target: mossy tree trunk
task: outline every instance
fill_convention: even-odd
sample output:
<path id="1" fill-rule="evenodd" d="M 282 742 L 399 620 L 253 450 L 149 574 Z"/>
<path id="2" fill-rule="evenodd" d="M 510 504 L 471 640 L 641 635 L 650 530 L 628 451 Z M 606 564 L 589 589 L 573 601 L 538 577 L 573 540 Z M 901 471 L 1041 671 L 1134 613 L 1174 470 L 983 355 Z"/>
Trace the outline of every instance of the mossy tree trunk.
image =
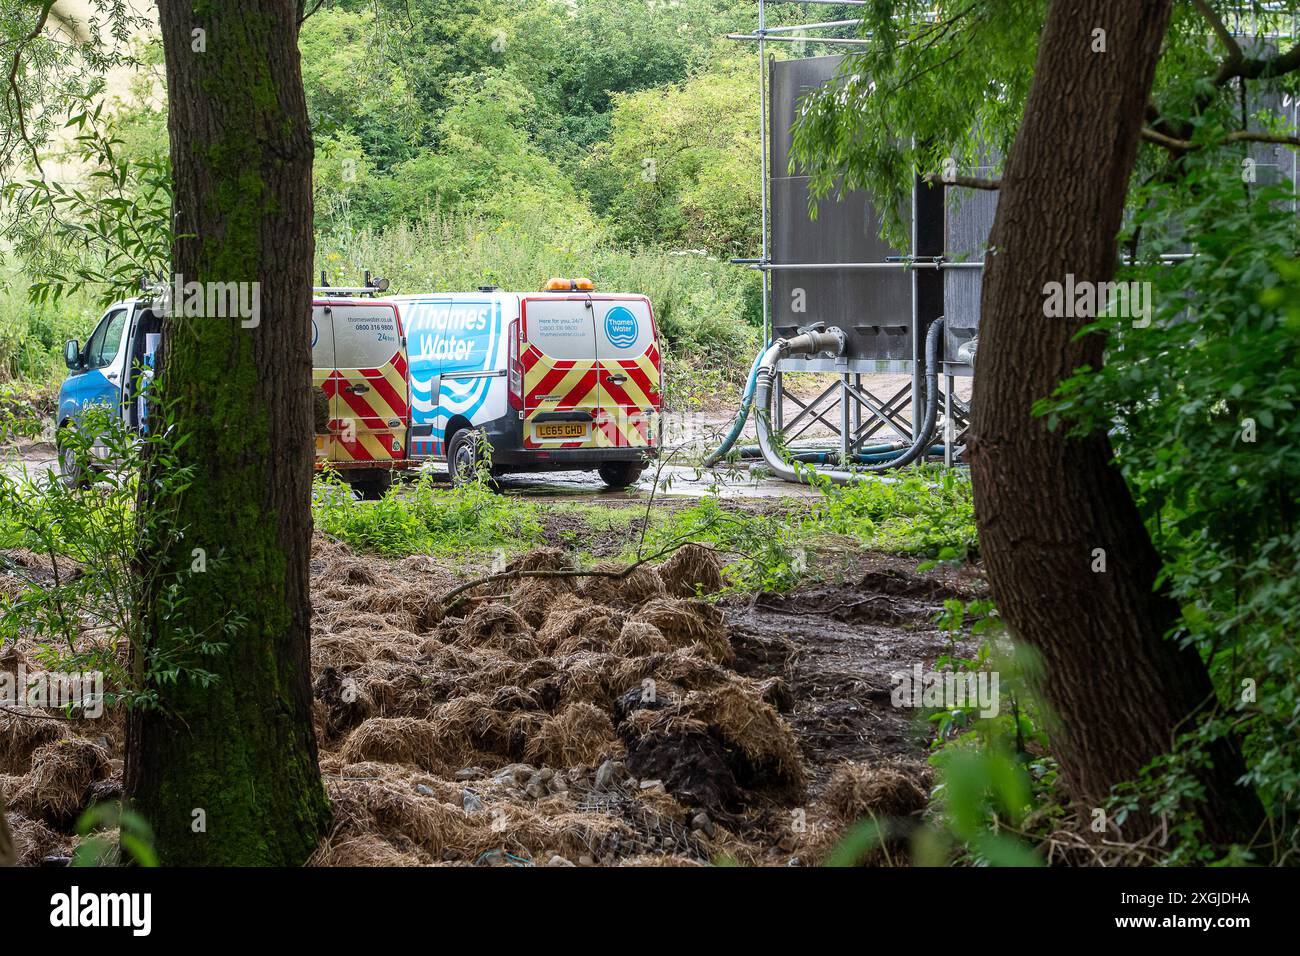
<path id="1" fill-rule="evenodd" d="M 12 834 L 5 815 L 6 811 L 4 797 L 0 794 L 0 867 L 6 867 L 15 865 L 17 861 L 17 853 Z"/>
<path id="2" fill-rule="evenodd" d="M 310 279 L 314 252 L 311 187 L 312 147 L 297 50 L 299 9 L 294 0 L 159 0 L 169 99 L 169 129 L 174 189 L 173 273 L 190 283 L 259 283 L 259 317 L 170 317 L 165 323 L 158 396 L 171 407 L 182 465 L 194 465 L 193 484 L 164 501 L 146 472 L 141 499 L 142 515 L 173 507 L 185 539 L 179 546 L 146 548 L 141 559 L 178 584 L 178 596 L 156 586 L 138 609 L 149 635 L 135 658 L 136 673 L 145 674 L 149 656 L 179 655 L 216 674 L 214 683 L 151 681 L 160 707 L 133 711 L 128 722 L 125 787 L 130 802 L 153 826 L 161 862 L 174 865 L 296 865 L 306 860 L 330 821 L 310 715 L 308 567 L 311 529 Z M 191 644 L 196 633 L 229 644 L 223 653 L 195 658 Z"/>
<path id="3" fill-rule="evenodd" d="M 1179 606 L 1155 586 L 1161 564 L 1104 434 L 1077 439 L 1047 428 L 1031 407 L 1080 366 L 1100 367 L 1104 343 L 1100 335 L 1076 336 L 1088 319 L 1045 318 L 1043 304 L 1048 282 L 1107 282 L 1117 267 L 1116 245 L 1143 117 L 1173 0 L 1054 0 L 1049 9 L 1025 114 L 1007 159 L 983 286 L 979 374 L 975 377 L 971 466 L 981 546 L 994 598 L 1012 633 L 1039 651 L 1045 671 L 1045 695 L 1059 722 L 1053 735 L 1065 782 L 1083 809 L 1100 807 L 1114 785 L 1133 779 L 1214 703 L 1214 690 L 1199 654 L 1165 637 L 1178 620 Z M 1236 782 L 1245 771 L 1239 751 L 1222 741 L 1211 748 L 1213 763 L 1200 780 L 1206 790 L 1198 812 L 1209 838 L 1222 842 L 1250 840 L 1263 815 L 1253 790 Z M 1125 827 L 1127 837 L 1154 823 L 1148 815 Z"/>

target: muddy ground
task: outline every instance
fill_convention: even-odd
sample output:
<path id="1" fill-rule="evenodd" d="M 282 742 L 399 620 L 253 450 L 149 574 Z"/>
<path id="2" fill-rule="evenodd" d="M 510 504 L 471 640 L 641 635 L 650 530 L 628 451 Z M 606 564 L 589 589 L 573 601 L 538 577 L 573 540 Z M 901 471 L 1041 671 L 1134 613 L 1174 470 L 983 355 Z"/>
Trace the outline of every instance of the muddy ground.
<path id="1" fill-rule="evenodd" d="M 915 822 L 929 793 L 925 732 L 914 711 L 891 704 L 892 675 L 955 649 L 934 624 L 946 598 L 977 598 L 984 588 L 977 571 L 942 566 L 920 573 L 915 560 L 861 552 L 826 552 L 810 561 L 812 581 L 785 593 L 719 594 L 721 558 L 698 545 L 627 577 L 527 576 L 479 588 L 458 604 L 437 600 L 462 580 L 465 569 L 421 555 L 391 561 L 362 554 L 318 535 L 313 547 L 313 682 L 323 778 L 335 807 L 335 828 L 311 862 L 320 865 L 688 865 L 725 860 L 764 865 L 812 865 L 824 860 L 848 825 L 870 814 Z M 121 715 L 94 721 L 48 721 L 0 713 L 0 780 L 23 863 L 61 863 L 76 842 L 71 829 L 82 808 L 121 794 Z M 546 547 L 515 560 L 509 569 L 523 573 L 570 571 L 576 534 L 583 550 L 598 557 L 620 554 L 639 524 L 614 521 L 598 532 L 561 513 L 547 512 Z M 35 649 L 21 642 L 0 655 L 0 668 L 11 670 Z M 39 557 L 11 551 L 7 557 L 41 575 Z M 735 506 L 760 511 L 781 505 L 755 500 Z M 11 575 L 2 582 L 11 592 L 21 584 Z"/>
<path id="2" fill-rule="evenodd" d="M 791 690 L 784 716 L 791 725 L 812 773 L 811 793 L 818 794 L 837 761 L 877 762 L 917 758 L 927 744 L 926 731 L 909 711 L 891 705 L 892 674 L 918 663 L 929 664 L 941 653 L 974 651 L 969 640 L 952 642 L 934 625 L 946 599 L 973 600 L 987 595 L 979 569 L 944 565 L 920 573 L 918 560 L 879 553 L 832 550 L 822 555 L 825 565 L 813 574 L 835 580 L 810 582 L 787 593 L 732 594 L 720 599 L 736 658 L 731 667 L 738 673 L 759 679 L 782 678 Z M 547 512 L 543 525 L 544 545 L 563 549 L 581 534 L 584 549 L 599 558 L 623 554 L 629 540 L 639 534 L 646 519 L 639 517 L 601 527 L 599 521 L 567 512 Z M 799 503 L 758 499 L 733 505 L 747 513 L 787 519 Z M 639 502 L 609 503 L 610 508 L 644 510 Z M 677 508 L 687 503 L 667 500 L 656 507 Z"/>
<path id="3" fill-rule="evenodd" d="M 809 796 L 819 796 L 837 763 L 850 760 L 876 766 L 899 760 L 910 765 L 923 758 L 928 732 L 913 710 L 892 706 L 893 674 L 919 663 L 929 666 L 941 653 L 975 651 L 971 641 L 949 642 L 934 624 L 946 598 L 969 600 L 981 594 L 985 585 L 976 574 L 948 569 L 917 573 L 917 561 L 882 555 L 864 555 L 851 562 L 855 569 L 843 583 L 809 584 L 786 593 L 770 593 L 725 599 L 731 641 L 737 650 L 736 670 L 755 677 L 780 676 L 790 685 L 789 707 L 785 712 L 810 771 Z"/>

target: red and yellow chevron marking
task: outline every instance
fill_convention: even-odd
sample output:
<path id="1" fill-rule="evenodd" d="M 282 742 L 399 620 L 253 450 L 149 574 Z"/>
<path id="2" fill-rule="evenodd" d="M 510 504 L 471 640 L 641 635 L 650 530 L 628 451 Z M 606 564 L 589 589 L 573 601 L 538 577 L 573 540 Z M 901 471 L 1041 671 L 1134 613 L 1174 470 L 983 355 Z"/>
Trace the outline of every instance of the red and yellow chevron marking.
<path id="1" fill-rule="evenodd" d="M 661 400 L 659 389 L 659 353 L 653 343 L 643 355 L 634 359 L 610 360 L 550 360 L 530 344 L 521 357 L 524 373 L 525 417 L 523 435 L 526 448 L 565 448 L 651 447 L 656 443 Z M 536 440 L 531 421 L 537 413 L 570 410 L 594 411 L 593 425 L 586 439 L 557 442 Z M 624 375 L 627 379 L 617 385 L 606 380 L 608 375 Z"/>
<path id="2" fill-rule="evenodd" d="M 596 364 L 595 360 L 553 360 L 545 356 L 531 343 L 520 358 L 525 370 L 524 387 L 525 408 L 546 411 L 590 406 L 596 403 Z"/>
<path id="3" fill-rule="evenodd" d="M 401 453 L 394 453 L 392 448 L 393 436 L 361 433 L 355 435 L 355 440 L 349 441 L 341 431 L 335 434 L 317 436 L 316 441 L 317 459 L 343 463 L 354 462 L 385 462 L 404 457 Z"/>
<path id="4" fill-rule="evenodd" d="M 635 359 L 601 360 L 599 378 L 605 395 L 596 429 L 596 447 L 649 447 L 654 445 L 659 431 L 658 420 L 660 406 L 658 352 L 652 344 L 645 354 Z M 626 376 L 622 383 L 609 382 L 609 376 Z"/>
<path id="5" fill-rule="evenodd" d="M 520 357 L 524 370 L 524 397 L 525 419 L 523 423 L 523 443 L 525 448 L 569 448 L 596 447 L 595 429 L 589 430 L 587 438 L 567 441 L 538 441 L 531 421 L 537 414 L 556 411 L 574 411 L 597 412 L 599 396 L 596 362 L 592 360 L 552 360 L 530 343 Z"/>
<path id="6" fill-rule="evenodd" d="M 409 416 L 406 375 L 407 358 L 400 351 L 379 369 L 314 369 L 314 382 L 329 396 L 332 419 L 329 424 L 331 435 L 317 437 L 317 458 L 335 462 L 357 462 L 386 461 L 406 457 L 403 443 Z M 364 383 L 369 389 L 359 394 L 347 389 Z M 396 419 L 400 424 L 395 427 L 388 423 Z"/>
<path id="7" fill-rule="evenodd" d="M 595 443 L 590 447 L 654 447 L 658 433 L 657 412 L 653 411 L 648 412 L 637 410 L 614 409 L 610 411 L 602 411 L 595 423 Z"/>
<path id="8" fill-rule="evenodd" d="M 318 434 L 315 437 L 315 458 L 316 466 L 319 467 L 325 462 L 332 460 L 329 453 L 333 440 L 332 435 Z M 324 386 L 335 370 L 328 368 L 319 368 L 313 367 L 313 388 L 324 390 Z M 332 429 L 334 421 L 330 420 L 327 427 Z"/>

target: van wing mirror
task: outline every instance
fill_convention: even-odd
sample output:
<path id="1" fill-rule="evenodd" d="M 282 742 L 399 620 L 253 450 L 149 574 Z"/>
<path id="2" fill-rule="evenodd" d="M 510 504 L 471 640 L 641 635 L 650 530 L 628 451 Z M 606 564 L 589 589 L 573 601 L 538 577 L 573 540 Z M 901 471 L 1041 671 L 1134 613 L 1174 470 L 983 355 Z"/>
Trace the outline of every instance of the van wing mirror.
<path id="1" fill-rule="evenodd" d="M 75 370 L 79 368 L 81 364 L 81 350 L 80 343 L 75 339 L 66 341 L 64 355 L 66 366 L 71 370 Z"/>

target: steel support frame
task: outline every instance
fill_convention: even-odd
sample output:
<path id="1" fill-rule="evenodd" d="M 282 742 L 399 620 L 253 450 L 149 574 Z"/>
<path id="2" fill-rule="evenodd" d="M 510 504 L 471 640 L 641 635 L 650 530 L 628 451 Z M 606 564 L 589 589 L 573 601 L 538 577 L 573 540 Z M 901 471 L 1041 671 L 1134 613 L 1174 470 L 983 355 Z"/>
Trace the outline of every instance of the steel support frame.
<path id="1" fill-rule="evenodd" d="M 810 421 L 793 436 L 797 437 L 819 419 L 840 437 L 840 451 L 846 456 L 887 425 L 910 440 L 914 422 L 903 429 L 899 415 L 910 405 L 914 420 L 923 400 L 923 371 L 920 352 L 925 332 L 918 328 L 916 270 L 983 268 L 983 262 L 957 262 L 936 258 L 881 262 L 772 264 L 769 235 L 770 211 L 768 149 L 767 41 L 802 42 L 856 46 L 867 42 L 859 38 L 800 36 L 810 30 L 837 29 L 860 23 L 849 19 L 767 28 L 765 0 L 758 0 L 758 26 L 755 34 L 728 34 L 728 39 L 757 42 L 759 55 L 760 126 L 761 259 L 738 261 L 761 271 L 764 343 L 772 343 L 770 271 L 782 268 L 867 270 L 909 268 L 913 271 L 912 321 L 913 355 L 911 383 L 883 402 L 862 385 L 862 372 L 844 372 L 808 406 L 793 396 L 789 397 L 801 409 L 789 426 L 796 427 L 807 415 Z M 945 464 L 951 467 L 954 447 L 961 441 L 970 425 L 970 408 L 955 396 L 955 378 L 973 376 L 973 368 L 943 361 L 941 390 Z M 774 372 L 771 418 L 776 431 L 784 433 L 785 391 L 780 370 Z M 774 3 L 800 2 L 804 5 L 864 6 L 871 0 L 769 0 Z M 1300 208 L 1300 153 L 1293 153 L 1292 183 L 1297 195 L 1292 208 Z M 837 428 L 824 418 L 840 403 L 840 420 Z M 837 389 L 840 395 L 825 409 L 817 408 L 824 398 Z M 1300 126 L 1300 98 L 1292 103 L 1293 121 Z M 1167 263 L 1191 257 L 1187 254 L 1169 254 L 1160 256 Z M 912 247 L 916 252 L 916 213 L 913 196 Z M 861 411 L 865 408 L 869 418 L 864 422 Z M 1239 12 L 1236 32 L 1241 33 Z M 1297 16 L 1292 17 L 1294 36 Z"/>
<path id="2" fill-rule="evenodd" d="M 838 440 L 838 449 L 844 458 L 857 453 L 884 429 L 892 429 L 900 442 L 914 441 L 916 424 L 913 418 L 903 414 L 912 407 L 912 383 L 908 381 L 885 398 L 864 386 L 862 372 L 842 373 L 808 402 L 774 387 L 769 419 L 787 443 L 796 441 L 819 422 Z M 955 379 L 971 375 L 969 367 L 944 364 L 939 397 L 941 422 L 946 464 L 952 465 L 952 448 L 961 441 L 970 425 L 970 408 L 955 393 Z M 786 422 L 784 404 L 787 400 L 799 410 Z M 774 386 L 780 382 L 783 373 L 774 372 Z"/>

